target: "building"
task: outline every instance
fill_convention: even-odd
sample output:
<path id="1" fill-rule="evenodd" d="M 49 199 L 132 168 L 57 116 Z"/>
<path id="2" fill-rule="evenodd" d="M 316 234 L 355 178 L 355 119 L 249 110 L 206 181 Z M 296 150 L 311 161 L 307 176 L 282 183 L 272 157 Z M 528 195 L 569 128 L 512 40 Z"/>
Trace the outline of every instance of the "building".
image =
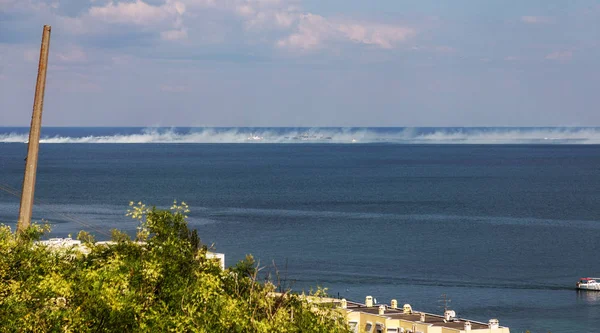
<path id="1" fill-rule="evenodd" d="M 332 300 L 336 306 L 345 311 L 348 323 L 354 332 L 377 333 L 486 333 L 510 333 L 509 327 L 500 327 L 498 319 L 490 319 L 488 323 L 483 323 L 456 317 L 455 311 L 451 310 L 446 310 L 444 316 L 421 312 L 413 311 L 409 304 L 404 304 L 400 309 L 396 300 L 392 300 L 390 305 L 374 305 L 373 297 L 367 296 L 364 304 L 348 301 L 344 299 L 340 300 Z"/>
<path id="2" fill-rule="evenodd" d="M 51 239 L 35 242 L 38 244 L 46 246 L 50 249 L 54 250 L 67 249 L 75 249 L 80 252 L 87 255 L 91 250 L 80 241 L 69 238 L 49 238 Z M 225 269 L 225 255 L 222 253 L 218 253 L 207 251 L 205 256 L 209 259 L 213 259 L 218 261 L 220 265 L 221 269 Z M 115 243 L 111 241 L 101 241 L 94 243 L 97 245 L 104 245 L 108 246 Z M 136 242 L 143 245 L 144 243 L 140 242 Z"/>
<path id="3" fill-rule="evenodd" d="M 353 332 L 358 333 L 510 333 L 509 328 L 500 326 L 498 319 L 490 319 L 487 324 L 457 317 L 454 310 L 446 310 L 443 316 L 429 313 L 413 311 L 411 304 L 405 304 L 399 309 L 397 300 L 392 299 L 390 305 L 376 304 L 372 296 L 366 296 L 364 304 L 341 299 L 307 296 L 303 296 L 310 302 L 324 304 L 329 304 L 345 313 L 346 319 Z M 55 250 L 68 249 L 75 249 L 87 255 L 90 250 L 82 242 L 68 238 L 54 238 L 36 243 Z M 225 255 L 220 253 L 207 252 L 206 257 L 219 261 L 221 268 L 225 269 Z M 96 245 L 111 245 L 115 242 L 96 242 Z M 281 293 L 272 293 L 272 296 L 281 296 Z"/>

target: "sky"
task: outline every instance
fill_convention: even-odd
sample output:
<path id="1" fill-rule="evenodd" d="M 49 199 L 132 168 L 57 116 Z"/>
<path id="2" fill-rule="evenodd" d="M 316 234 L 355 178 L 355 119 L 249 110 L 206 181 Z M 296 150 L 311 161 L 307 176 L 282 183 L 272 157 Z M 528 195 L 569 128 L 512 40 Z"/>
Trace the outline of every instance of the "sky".
<path id="1" fill-rule="evenodd" d="M 487 0 L 153 0 L 0 0 L 0 126 L 28 126 L 30 122 L 43 24 L 52 25 L 52 32 L 43 119 L 43 126 L 240 126 L 259 127 L 282 126 L 347 126 L 600 126 L 600 63 L 600 0 Z"/>

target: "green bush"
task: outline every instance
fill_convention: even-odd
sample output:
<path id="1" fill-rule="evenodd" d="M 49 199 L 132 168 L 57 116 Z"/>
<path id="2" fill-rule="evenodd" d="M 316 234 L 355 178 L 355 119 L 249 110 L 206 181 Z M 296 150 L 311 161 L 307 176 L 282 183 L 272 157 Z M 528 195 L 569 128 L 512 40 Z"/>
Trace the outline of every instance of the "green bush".
<path id="1" fill-rule="evenodd" d="M 81 232 L 78 237 L 89 251 L 82 251 L 74 248 L 57 250 L 34 243 L 43 235 L 49 233 L 49 226 L 34 225 L 17 237 L 8 226 L 0 225 L 0 331 L 5 332 L 338 332 L 348 332 L 343 314 L 330 307 L 308 302 L 304 297 L 287 292 L 275 293 L 276 287 L 272 282 L 257 283 L 258 269 L 251 255 L 230 269 L 222 270 L 217 262 L 206 257 L 206 247 L 201 245 L 196 231 L 189 231 L 186 221 L 187 206 L 174 204 L 171 210 L 150 209 L 140 203 L 132 206 L 128 214 L 140 222 L 135 241 L 123 232 L 113 231 L 111 245 L 97 244 L 89 233 Z"/>

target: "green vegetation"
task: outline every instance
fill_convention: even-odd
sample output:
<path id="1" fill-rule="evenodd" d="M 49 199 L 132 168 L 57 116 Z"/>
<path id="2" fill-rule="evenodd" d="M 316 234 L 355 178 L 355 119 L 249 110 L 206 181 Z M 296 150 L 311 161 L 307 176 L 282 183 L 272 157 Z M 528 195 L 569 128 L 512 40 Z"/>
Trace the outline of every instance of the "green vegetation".
<path id="1" fill-rule="evenodd" d="M 123 232 L 113 231 L 113 244 L 107 245 L 96 244 L 92 235 L 81 231 L 78 237 L 89 250 L 87 254 L 75 249 L 53 250 L 34 242 L 50 231 L 48 226 L 34 225 L 17 237 L 8 226 L 0 225 L 0 332 L 305 332 L 348 332 L 343 314 L 327 306 L 308 302 L 305 297 L 289 293 L 275 294 L 277 287 L 271 282 L 257 283 L 258 269 L 251 255 L 234 267 L 224 270 L 213 260 L 206 258 L 206 247 L 201 246 L 196 232 L 189 230 L 186 221 L 187 206 L 174 204 L 171 210 L 150 209 L 141 204 L 133 205 L 128 214 L 140 222 L 135 241 Z"/>

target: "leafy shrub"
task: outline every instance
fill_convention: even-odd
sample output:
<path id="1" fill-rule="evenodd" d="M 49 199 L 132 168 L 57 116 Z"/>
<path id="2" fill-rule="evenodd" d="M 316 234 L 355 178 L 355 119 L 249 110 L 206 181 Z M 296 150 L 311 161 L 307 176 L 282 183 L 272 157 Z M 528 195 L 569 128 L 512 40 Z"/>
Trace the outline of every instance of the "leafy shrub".
<path id="1" fill-rule="evenodd" d="M 187 206 L 174 204 L 170 211 L 132 204 L 128 214 L 140 222 L 135 241 L 121 231 L 113 231 L 111 244 L 96 244 L 91 234 L 82 231 L 78 237 L 84 244 L 86 250 L 67 248 L 59 250 L 36 244 L 39 238 L 50 231 L 48 226 L 35 224 L 17 237 L 8 226 L 0 225 L 0 331 L 15 332 L 253 332 L 349 332 L 342 313 L 325 305 L 310 303 L 303 297 L 288 292 L 275 293 L 276 287 L 272 282 L 257 283 L 258 268 L 252 257 L 248 256 L 231 268 L 222 271 L 218 263 L 206 257 L 207 248 L 201 245 L 196 231 L 189 231 L 186 221 Z"/>

